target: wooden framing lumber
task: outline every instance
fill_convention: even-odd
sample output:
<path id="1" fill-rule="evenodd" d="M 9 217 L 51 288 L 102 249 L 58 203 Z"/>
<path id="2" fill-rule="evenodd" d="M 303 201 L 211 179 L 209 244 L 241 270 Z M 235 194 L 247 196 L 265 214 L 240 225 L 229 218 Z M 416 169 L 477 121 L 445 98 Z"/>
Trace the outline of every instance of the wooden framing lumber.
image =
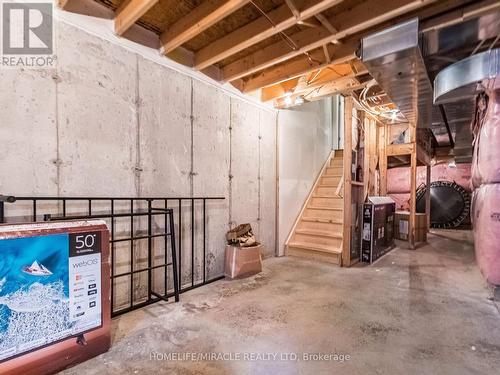
<path id="1" fill-rule="evenodd" d="M 329 20 L 332 24 L 336 24 L 338 32 L 333 34 L 325 28 L 313 29 L 307 29 L 289 36 L 298 48 L 291 50 L 288 41 L 277 42 L 236 61 L 224 67 L 223 72 L 224 79 L 229 81 L 240 78 L 303 54 L 333 41 L 338 40 L 378 25 L 384 22 L 437 1 L 437 0 L 379 0 L 375 1 L 363 2 L 336 15 Z"/>
<path id="2" fill-rule="evenodd" d="M 415 143 L 406 143 L 402 144 L 398 144 L 388 145 L 386 147 L 386 156 L 391 156 L 408 155 L 412 154 L 415 150 Z"/>
<path id="3" fill-rule="evenodd" d="M 261 92 L 260 101 L 265 102 L 281 98 L 285 96 L 289 93 L 295 90 L 299 82 L 299 78 L 293 78 L 293 79 L 285 81 L 275 85 L 264 88 Z"/>
<path id="4" fill-rule="evenodd" d="M 343 185 L 344 190 L 343 199 L 343 224 L 342 257 L 342 266 L 350 266 L 351 264 L 350 254 L 351 240 L 351 227 L 352 211 L 351 196 L 352 182 L 351 175 L 352 153 L 352 136 L 353 116 L 352 114 L 354 105 L 352 97 L 349 96 L 345 98 L 344 109 L 344 141 L 343 164 Z"/>
<path id="5" fill-rule="evenodd" d="M 211 26 L 235 11 L 247 4 L 251 0 L 206 0 L 187 15 L 174 24 L 160 36 L 163 51 L 164 55 L 170 52 L 196 36 Z"/>
<path id="6" fill-rule="evenodd" d="M 387 195 L 387 156 L 386 152 L 387 136 L 388 132 L 387 125 L 383 125 L 379 127 L 379 174 L 380 172 L 379 187 L 380 195 L 383 196 Z"/>
<path id="7" fill-rule="evenodd" d="M 357 82 L 355 78 L 350 78 L 352 85 L 343 86 L 338 84 L 338 82 L 334 81 L 323 85 L 320 87 L 313 89 L 306 93 L 300 94 L 295 94 L 291 95 L 292 103 L 294 102 L 297 97 L 303 97 L 304 100 L 311 101 L 319 100 L 319 99 L 336 94 L 349 94 L 353 91 L 360 89 L 364 87 L 364 83 Z M 275 100 L 274 106 L 279 109 L 288 107 L 285 96 Z"/>
<path id="8" fill-rule="evenodd" d="M 425 210 L 427 223 L 427 231 L 429 231 L 430 227 L 430 214 L 431 206 L 430 195 L 431 175 L 431 166 L 427 164 L 426 169 L 426 182 L 425 203 Z"/>
<path id="9" fill-rule="evenodd" d="M 300 16 L 300 12 L 293 1 L 294 0 L 285 0 L 285 2 L 288 7 L 291 11 L 296 19 L 298 20 Z"/>
<path id="10" fill-rule="evenodd" d="M 284 63 L 269 68 L 255 76 L 243 80 L 243 84 L 239 88 L 242 92 L 246 93 L 291 79 L 325 67 L 331 64 L 335 64 L 344 63 L 355 58 L 354 49 L 351 44 L 346 43 L 341 45 L 328 45 L 331 58 L 330 64 L 326 61 L 324 52 L 322 48 L 313 51 L 307 56 L 300 56 Z M 222 71 L 223 80 L 226 80 L 224 69 Z"/>
<path id="11" fill-rule="evenodd" d="M 410 205 L 409 228 L 409 239 L 410 249 L 415 249 L 416 227 L 416 188 L 417 160 L 417 156 L 415 151 L 411 153 L 410 176 Z M 411 128 L 414 132 L 416 127 L 412 125 Z"/>
<path id="12" fill-rule="evenodd" d="M 315 18 L 332 34 L 336 34 L 338 31 L 324 15 L 320 13 L 319 13 L 315 15 Z"/>
<path id="13" fill-rule="evenodd" d="M 122 35 L 141 17 L 156 4 L 159 0 L 130 0 L 122 3 L 122 5 L 117 9 L 114 21 L 115 34 Z"/>
<path id="14" fill-rule="evenodd" d="M 278 84 L 263 88 L 261 91 L 261 101 L 265 102 L 267 101 L 280 99 L 290 93 L 294 95 L 304 95 L 311 94 L 317 91 L 319 92 L 324 87 L 328 87 L 328 89 L 323 91 L 336 92 L 346 92 L 354 90 L 361 86 L 354 73 L 347 73 L 339 77 L 337 73 L 331 70 L 324 69 L 314 80 L 308 81 L 308 73 L 300 78 L 296 78 L 282 82 Z"/>
<path id="15" fill-rule="evenodd" d="M 344 90 L 348 90 L 352 89 L 352 85 L 360 84 L 356 78 L 357 75 L 361 75 L 367 73 L 366 69 L 361 63 L 355 62 L 356 63 L 349 62 L 341 64 L 332 64 L 318 70 L 314 70 L 303 75 L 300 79 L 294 78 L 269 86 L 263 87 L 261 91 L 261 101 L 265 102 L 282 97 L 288 92 L 293 92 L 293 94 L 302 94 L 321 87 L 327 84 L 335 82 L 334 85 L 338 86 L 337 91 L 341 92 Z M 356 72 L 353 72 L 353 67 L 356 67 Z"/>
<path id="16" fill-rule="evenodd" d="M 297 17 L 293 14 L 287 4 L 285 4 L 270 12 L 267 16 L 263 16 L 252 22 L 232 32 L 201 49 L 195 56 L 195 67 L 199 70 L 203 69 L 234 54 L 262 41 L 263 40 L 283 31 L 299 22 L 311 17 L 343 1 L 344 0 L 310 0 L 299 13 Z M 272 20 L 272 24 L 269 20 Z"/>

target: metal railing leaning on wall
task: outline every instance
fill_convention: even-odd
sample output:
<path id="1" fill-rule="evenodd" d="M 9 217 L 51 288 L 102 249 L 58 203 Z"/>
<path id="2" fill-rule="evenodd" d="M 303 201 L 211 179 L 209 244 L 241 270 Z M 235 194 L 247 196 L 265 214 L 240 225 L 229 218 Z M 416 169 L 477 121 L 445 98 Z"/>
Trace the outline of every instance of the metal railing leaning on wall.
<path id="1" fill-rule="evenodd" d="M 89 197 L 20 197 L 0 195 L 0 223 L 23 223 L 47 221 L 83 220 L 102 219 L 107 221 L 110 233 L 111 273 L 111 302 L 112 316 L 116 316 L 154 303 L 174 297 L 175 301 L 179 301 L 179 294 L 221 279 L 223 275 L 207 279 L 207 203 L 226 199 L 222 197 L 161 198 Z M 202 274 L 197 274 L 195 267 L 197 251 L 196 246 L 201 240 Z M 184 272 L 189 280 L 183 283 L 183 257 L 190 256 L 190 272 Z M 195 211 L 201 211 L 201 232 L 197 231 L 198 227 L 195 222 Z M 190 249 L 184 244 L 185 240 L 190 240 L 191 244 Z M 162 271 L 161 278 L 157 277 L 158 271 Z M 183 216 L 183 210 L 189 217 Z"/>

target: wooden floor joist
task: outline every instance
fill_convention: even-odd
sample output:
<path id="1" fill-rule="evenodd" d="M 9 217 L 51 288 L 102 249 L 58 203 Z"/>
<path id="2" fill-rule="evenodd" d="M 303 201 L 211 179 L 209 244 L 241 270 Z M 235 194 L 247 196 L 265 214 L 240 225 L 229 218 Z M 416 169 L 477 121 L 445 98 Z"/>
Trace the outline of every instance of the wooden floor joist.
<path id="1" fill-rule="evenodd" d="M 115 33 L 118 35 L 122 35 L 141 17 L 159 1 L 157 0 L 132 0 L 123 2 L 121 6 L 117 9 L 114 21 Z"/>
<path id="2" fill-rule="evenodd" d="M 297 17 L 290 11 L 289 7 L 285 4 L 272 11 L 268 15 L 263 16 L 252 22 L 232 32 L 201 49 L 195 56 L 195 67 L 200 70 L 238 52 L 243 50 L 293 26 L 297 23 L 307 19 L 343 1 L 344 0 L 309 0 Z"/>
<path id="3" fill-rule="evenodd" d="M 357 33 L 401 15 L 433 3 L 438 0 L 376 0 L 378 1 L 363 2 L 336 15 L 329 21 L 336 26 L 338 32 L 333 34 L 325 28 L 317 29 L 307 29 L 288 36 L 298 48 L 291 50 L 288 41 L 282 40 L 229 64 L 223 68 L 223 76 L 225 81 L 231 81 L 270 67 L 308 52 L 336 40 L 344 38 Z M 350 52 L 354 54 L 355 48 Z"/>
<path id="4" fill-rule="evenodd" d="M 339 45 L 334 45 L 330 44 L 328 47 L 330 53 L 331 59 L 330 63 L 327 62 L 322 48 L 313 51 L 307 56 L 299 56 L 295 58 L 267 69 L 256 75 L 243 80 L 242 85 L 238 88 L 245 93 L 254 91 L 260 88 L 272 85 L 293 78 L 301 76 L 315 70 L 323 68 L 331 64 L 345 63 L 355 58 L 355 49 L 354 45 L 358 43 L 353 41 Z M 222 69 L 223 80 L 226 80 L 226 70 Z"/>
<path id="5" fill-rule="evenodd" d="M 163 52 L 167 54 L 207 29 L 225 17 L 247 4 L 251 0 L 207 0 L 202 3 L 187 15 L 174 24 L 160 36 Z"/>

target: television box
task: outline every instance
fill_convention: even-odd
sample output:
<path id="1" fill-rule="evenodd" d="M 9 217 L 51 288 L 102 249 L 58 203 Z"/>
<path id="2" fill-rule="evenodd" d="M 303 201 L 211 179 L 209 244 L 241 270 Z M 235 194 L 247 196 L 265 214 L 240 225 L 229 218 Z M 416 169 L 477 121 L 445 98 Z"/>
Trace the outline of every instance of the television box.
<path id="1" fill-rule="evenodd" d="M 0 225 L 0 256 L 4 262 L 0 272 L 0 355 L 0 373 L 4 375 L 42 375 L 55 373 L 107 351 L 111 345 L 110 324 L 111 317 L 110 299 L 109 231 L 104 221 L 53 222 L 9 225 Z"/>
<path id="2" fill-rule="evenodd" d="M 363 262 L 372 263 L 386 253 L 391 250 L 394 244 L 394 223 L 395 203 L 392 198 L 384 196 L 371 196 L 363 206 L 363 214 L 362 218 L 363 222 L 362 230 L 361 253 L 361 259 Z"/>

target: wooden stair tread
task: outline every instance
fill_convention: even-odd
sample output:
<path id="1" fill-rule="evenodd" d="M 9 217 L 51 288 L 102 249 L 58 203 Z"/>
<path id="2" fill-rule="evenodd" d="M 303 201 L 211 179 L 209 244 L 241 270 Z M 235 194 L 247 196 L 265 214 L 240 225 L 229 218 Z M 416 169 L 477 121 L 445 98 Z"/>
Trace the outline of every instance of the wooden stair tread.
<path id="1" fill-rule="evenodd" d="M 328 237 L 341 239 L 343 238 L 342 233 L 337 233 L 329 231 L 316 230 L 310 229 L 296 229 L 295 233 L 300 234 L 311 235 L 324 237 Z"/>
<path id="2" fill-rule="evenodd" d="M 310 205 L 311 206 L 307 206 L 306 209 L 321 210 L 339 211 L 343 211 L 343 208 L 337 207 L 326 207 L 322 206 Z"/>
<path id="3" fill-rule="evenodd" d="M 343 221 L 341 220 L 334 220 L 319 218 L 306 217 L 302 217 L 301 220 L 301 221 L 310 222 L 322 223 L 333 224 L 343 224 Z"/>
<path id="4" fill-rule="evenodd" d="M 313 194 L 312 197 L 315 198 L 332 198 L 341 199 L 343 198 L 337 195 L 333 195 L 317 194 Z"/>
<path id="5" fill-rule="evenodd" d="M 290 247 L 308 250 L 317 251 L 321 252 L 337 254 L 341 254 L 342 250 L 332 246 L 326 245 L 312 244 L 301 242 L 291 242 L 287 245 Z"/>

